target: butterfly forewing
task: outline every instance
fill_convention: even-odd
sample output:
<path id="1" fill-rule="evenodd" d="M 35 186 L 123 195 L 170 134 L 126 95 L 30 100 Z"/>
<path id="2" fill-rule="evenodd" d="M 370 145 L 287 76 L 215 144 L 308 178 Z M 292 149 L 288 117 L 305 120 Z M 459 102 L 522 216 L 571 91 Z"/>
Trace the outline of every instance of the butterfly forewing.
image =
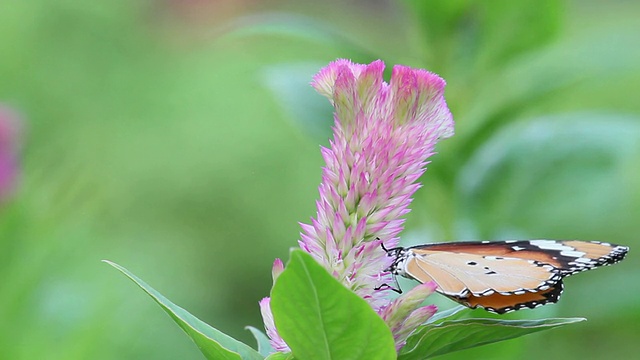
<path id="1" fill-rule="evenodd" d="M 438 287 L 438 291 L 446 295 L 463 297 L 470 293 L 476 296 L 488 295 L 493 292 L 508 294 L 518 291 L 536 291 L 542 287 L 548 287 L 558 281 L 560 277 L 551 266 L 541 264 L 530 260 L 463 253 L 454 253 L 443 251 L 432 251 L 424 249 L 412 249 L 413 256 L 407 259 L 406 272 L 412 277 L 422 282 L 434 280 Z"/>
<path id="2" fill-rule="evenodd" d="M 427 244 L 410 248 L 414 251 L 425 249 L 433 251 L 443 251 L 457 253 L 465 253 L 494 256 L 513 257 L 549 264 L 566 274 L 587 270 L 599 266 L 612 264 L 622 260 L 628 251 L 628 247 L 600 242 L 589 242 L 572 240 L 568 241 L 544 240 L 523 240 L 517 241 L 471 242 L 462 242 Z"/>

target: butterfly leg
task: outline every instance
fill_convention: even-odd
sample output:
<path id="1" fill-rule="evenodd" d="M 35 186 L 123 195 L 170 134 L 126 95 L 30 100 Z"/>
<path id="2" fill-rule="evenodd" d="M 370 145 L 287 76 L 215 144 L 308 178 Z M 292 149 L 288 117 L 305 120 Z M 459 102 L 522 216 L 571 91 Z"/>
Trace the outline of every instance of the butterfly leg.
<path id="1" fill-rule="evenodd" d="M 374 290 L 378 291 L 379 290 L 392 290 L 398 294 L 402 294 L 403 293 L 402 289 L 401 289 L 396 276 L 394 274 L 393 277 L 395 283 L 395 287 L 385 283 L 381 285 L 374 288 Z"/>
<path id="2" fill-rule="evenodd" d="M 379 290 L 392 290 L 400 294 L 404 292 L 399 288 L 399 286 L 396 288 L 385 283 L 386 284 L 383 284 L 374 288 L 374 290 L 378 291 Z"/>

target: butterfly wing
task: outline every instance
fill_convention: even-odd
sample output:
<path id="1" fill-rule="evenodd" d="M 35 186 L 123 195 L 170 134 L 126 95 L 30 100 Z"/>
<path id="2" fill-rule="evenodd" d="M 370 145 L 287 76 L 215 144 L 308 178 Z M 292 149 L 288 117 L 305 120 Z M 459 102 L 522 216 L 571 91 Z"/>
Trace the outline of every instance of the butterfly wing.
<path id="1" fill-rule="evenodd" d="M 538 240 L 525 241 L 467 242 L 432 244 L 423 245 L 407 249 L 402 271 L 407 275 L 421 282 L 434 281 L 438 286 L 437 291 L 471 308 L 482 307 L 493 312 L 502 313 L 527 307 L 532 308 L 549 303 L 557 302 L 563 290 L 562 278 L 578 272 L 604 265 L 609 265 L 622 260 L 628 251 L 627 247 L 597 242 Z"/>

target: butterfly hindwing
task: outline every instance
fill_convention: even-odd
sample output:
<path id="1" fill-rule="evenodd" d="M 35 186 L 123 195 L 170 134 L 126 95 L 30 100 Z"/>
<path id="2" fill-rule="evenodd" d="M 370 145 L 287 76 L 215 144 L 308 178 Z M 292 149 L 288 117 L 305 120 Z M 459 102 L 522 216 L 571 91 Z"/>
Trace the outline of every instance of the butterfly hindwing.
<path id="1" fill-rule="evenodd" d="M 563 281 L 559 281 L 547 289 L 534 292 L 524 292 L 508 295 L 504 295 L 497 292 L 487 296 L 478 297 L 471 295 L 465 298 L 461 298 L 449 297 L 452 299 L 468 307 L 473 308 L 481 307 L 488 311 L 501 314 L 525 308 L 535 308 L 550 303 L 554 303 L 558 301 L 563 291 Z"/>

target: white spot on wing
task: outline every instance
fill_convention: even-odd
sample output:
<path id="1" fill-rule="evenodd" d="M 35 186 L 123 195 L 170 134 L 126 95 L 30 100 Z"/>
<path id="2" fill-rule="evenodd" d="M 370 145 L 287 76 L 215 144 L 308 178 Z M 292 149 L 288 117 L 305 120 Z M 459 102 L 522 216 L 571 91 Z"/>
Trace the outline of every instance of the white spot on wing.
<path id="1" fill-rule="evenodd" d="M 482 257 L 488 260 L 502 260 L 506 259 L 504 257 L 490 256 L 484 256 Z"/>
<path id="2" fill-rule="evenodd" d="M 556 241 L 548 240 L 531 240 L 530 243 L 542 249 L 551 250 L 568 251 L 572 251 L 576 250 L 573 247 L 565 245 Z"/>
<path id="3" fill-rule="evenodd" d="M 564 256 L 573 257 L 579 258 L 586 254 L 586 253 L 578 251 L 572 250 L 566 251 L 568 250 L 565 250 L 560 253 L 560 254 Z"/>

